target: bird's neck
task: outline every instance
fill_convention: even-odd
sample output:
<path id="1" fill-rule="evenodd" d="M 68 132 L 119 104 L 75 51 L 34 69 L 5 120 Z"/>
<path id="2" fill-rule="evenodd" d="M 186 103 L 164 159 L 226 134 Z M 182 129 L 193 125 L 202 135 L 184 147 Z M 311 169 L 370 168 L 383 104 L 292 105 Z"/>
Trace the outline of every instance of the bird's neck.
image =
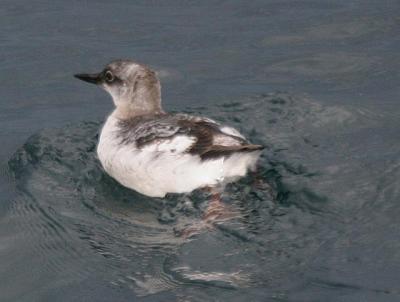
<path id="1" fill-rule="evenodd" d="M 116 93 L 111 90 L 109 91 L 113 99 L 116 108 L 114 112 L 115 116 L 121 119 L 127 119 L 142 115 L 157 114 L 163 113 L 161 102 L 161 86 L 156 78 L 150 78 L 142 77 L 138 83 L 138 84 L 127 87 L 125 86 Z"/>
<path id="2" fill-rule="evenodd" d="M 137 116 L 144 115 L 159 114 L 164 112 L 161 106 L 161 86 L 159 81 L 154 72 L 147 70 L 143 70 L 136 78 L 135 82 L 131 85 L 124 85 L 116 87 L 110 87 L 106 88 L 111 95 L 116 106 L 116 108 L 113 114 L 120 119 L 129 119 Z"/>
<path id="3" fill-rule="evenodd" d="M 121 120 L 131 119 L 138 116 L 147 115 L 152 115 L 161 114 L 165 113 L 161 106 L 161 102 L 153 102 L 145 101 L 141 102 L 140 100 L 136 100 L 132 102 L 115 102 L 118 104 L 112 114 L 115 117 Z"/>

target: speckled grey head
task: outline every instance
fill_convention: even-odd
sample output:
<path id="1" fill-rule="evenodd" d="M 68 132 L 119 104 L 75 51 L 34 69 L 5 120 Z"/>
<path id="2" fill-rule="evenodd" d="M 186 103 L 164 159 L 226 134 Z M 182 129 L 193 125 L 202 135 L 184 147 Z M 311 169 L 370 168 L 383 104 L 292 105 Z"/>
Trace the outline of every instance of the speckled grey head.
<path id="1" fill-rule="evenodd" d="M 78 79 L 99 85 L 107 91 L 112 97 L 115 105 L 122 115 L 130 116 L 134 115 L 158 113 L 162 112 L 161 103 L 161 88 L 160 83 L 155 72 L 150 69 L 146 66 L 142 65 L 130 60 L 116 60 L 107 65 L 100 73 L 92 74 L 79 74 L 75 75 Z"/>

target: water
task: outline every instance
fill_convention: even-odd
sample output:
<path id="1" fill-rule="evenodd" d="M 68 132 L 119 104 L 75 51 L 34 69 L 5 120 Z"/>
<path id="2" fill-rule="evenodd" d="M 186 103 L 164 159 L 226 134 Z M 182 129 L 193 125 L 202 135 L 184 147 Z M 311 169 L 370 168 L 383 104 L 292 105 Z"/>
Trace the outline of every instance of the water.
<path id="1" fill-rule="evenodd" d="M 395 1 L 336 1 L 331 3 L 318 1 L 204 1 L 197 3 L 186 1 L 143 1 L 134 3 L 122 1 L 108 1 L 28 2 L 3 1 L 0 11 L 2 29 L 0 59 L 2 89 L 0 136 L 3 143 L 0 152 L 0 298 L 4 301 L 398 301 L 400 268 L 398 223 L 400 186 L 399 96 L 399 4 Z M 228 187 L 223 199 L 235 216 L 188 239 L 179 234 L 199 224 L 209 198 L 203 191 L 187 195 L 171 195 L 164 199 L 148 198 L 120 186 L 102 171 L 95 156 L 98 131 L 112 104 L 106 93 L 72 78 L 73 73 L 99 70 L 104 64 L 115 58 L 131 58 L 149 64 L 160 72 L 166 109 L 208 116 L 237 127 L 254 142 L 266 145 L 260 164 L 258 182 L 249 177 Z"/>

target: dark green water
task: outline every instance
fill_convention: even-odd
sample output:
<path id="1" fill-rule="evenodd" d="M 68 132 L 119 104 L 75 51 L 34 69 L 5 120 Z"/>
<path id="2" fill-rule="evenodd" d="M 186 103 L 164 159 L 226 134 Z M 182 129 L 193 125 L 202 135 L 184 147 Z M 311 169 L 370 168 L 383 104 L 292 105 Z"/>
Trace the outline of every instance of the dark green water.
<path id="1" fill-rule="evenodd" d="M 400 4 L 395 1 L 254 1 L 250 2 L 214 1 L 145 1 L 133 3 L 122 1 L 37 1 L 3 1 L 0 10 L 1 37 L 0 60 L 2 89 L 0 107 L 1 167 L 0 182 L 0 301 L 400 301 L 400 234 L 399 229 L 400 201 L 400 114 L 399 97 Z M 257 186 L 250 177 L 229 186 L 223 199 L 236 216 L 187 240 L 178 234 L 200 222 L 209 197 L 203 192 L 157 199 L 148 198 L 122 187 L 103 172 L 95 155 L 98 132 L 105 117 L 112 108 L 110 99 L 105 93 L 72 78 L 73 73 L 97 70 L 114 58 L 133 58 L 160 71 L 165 109 L 208 116 L 236 127 L 253 141 L 267 146 L 261 159 Z"/>

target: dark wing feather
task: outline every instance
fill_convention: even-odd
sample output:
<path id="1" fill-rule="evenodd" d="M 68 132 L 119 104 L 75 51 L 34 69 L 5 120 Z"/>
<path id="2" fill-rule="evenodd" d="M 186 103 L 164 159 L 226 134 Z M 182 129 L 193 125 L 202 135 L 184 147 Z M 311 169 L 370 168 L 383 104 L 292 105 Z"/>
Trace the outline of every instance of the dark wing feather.
<path id="1" fill-rule="evenodd" d="M 264 146 L 260 145 L 248 144 L 247 145 L 237 146 L 213 146 L 209 149 L 201 154 L 200 155 L 201 159 L 204 160 L 212 159 L 229 156 L 235 153 L 242 152 L 250 152 L 259 151 L 264 149 Z"/>
<path id="2" fill-rule="evenodd" d="M 236 152 L 252 152 L 258 150 L 262 150 L 264 147 L 260 145 L 255 145 L 251 144 L 241 137 L 232 135 L 225 133 L 221 130 L 221 125 L 209 119 L 181 114 L 173 115 L 170 114 L 156 115 L 137 117 L 131 120 L 120 122 L 120 129 L 121 143 L 125 144 L 135 142 L 139 148 L 160 140 L 170 139 L 179 135 L 195 136 L 196 140 L 187 152 L 194 155 L 198 155 L 204 160 L 228 156 Z M 216 136 L 229 138 L 235 144 L 218 144 L 214 142 Z"/>
<path id="3" fill-rule="evenodd" d="M 221 126 L 218 124 L 208 120 L 201 120 L 195 122 L 184 120 L 179 123 L 183 128 L 190 129 L 189 134 L 196 137 L 196 141 L 187 152 L 198 155 L 204 160 L 228 156 L 236 152 L 250 152 L 263 149 L 264 147 L 260 145 L 254 145 L 249 143 L 243 138 L 227 134 L 221 131 Z M 215 144 L 214 139 L 215 135 L 229 137 L 235 141 L 234 145 L 227 145 Z"/>
<path id="4" fill-rule="evenodd" d="M 140 116 L 127 120 L 120 121 L 118 125 L 119 129 L 118 134 L 121 139 L 121 144 L 128 144 L 135 143 L 139 149 L 140 148 L 157 140 L 167 139 L 171 138 L 179 133 L 182 133 L 182 130 L 175 120 L 171 118 L 171 115 L 164 114 L 160 115 L 152 115 Z"/>

